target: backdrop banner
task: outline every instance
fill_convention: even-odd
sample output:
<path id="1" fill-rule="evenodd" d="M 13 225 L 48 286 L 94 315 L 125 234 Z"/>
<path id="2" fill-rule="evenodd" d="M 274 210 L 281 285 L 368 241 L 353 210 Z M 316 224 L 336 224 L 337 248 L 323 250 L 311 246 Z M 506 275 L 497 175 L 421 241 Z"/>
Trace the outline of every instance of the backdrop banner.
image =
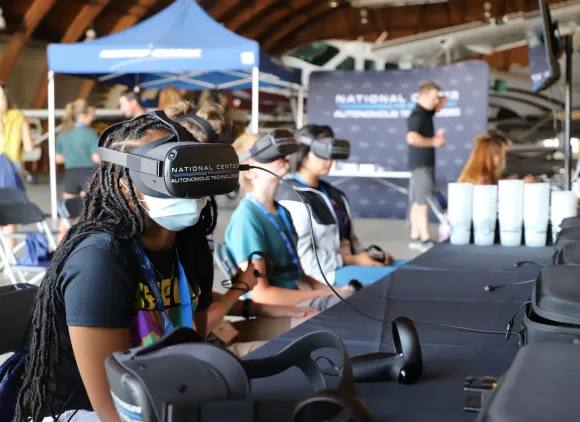
<path id="1" fill-rule="evenodd" d="M 448 97 L 447 105 L 434 117 L 435 129 L 445 129 L 446 145 L 436 150 L 436 176 L 439 189 L 446 195 L 446 183 L 456 180 L 470 153 L 474 136 L 487 128 L 488 107 L 489 71 L 487 63 L 480 61 L 468 61 L 440 67 L 374 72 L 337 71 L 313 72 L 310 77 L 308 104 L 308 123 L 328 125 L 334 130 L 336 138 L 349 140 L 351 144 L 351 156 L 347 162 L 337 162 L 333 171 L 344 172 L 351 176 L 329 177 L 329 181 L 338 185 L 346 193 L 357 216 L 366 217 L 406 218 L 408 197 L 373 180 L 382 172 L 407 172 L 407 145 L 406 141 L 407 119 L 416 104 L 420 84 L 431 80 L 441 87 L 442 94 Z M 385 179 L 405 189 L 409 187 L 409 179 Z"/>

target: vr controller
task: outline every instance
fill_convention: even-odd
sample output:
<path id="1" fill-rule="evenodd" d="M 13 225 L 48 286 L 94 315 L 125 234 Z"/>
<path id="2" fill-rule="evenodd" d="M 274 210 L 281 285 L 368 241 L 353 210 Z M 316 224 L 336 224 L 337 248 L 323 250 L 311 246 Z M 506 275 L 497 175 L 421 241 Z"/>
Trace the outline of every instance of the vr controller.
<path id="1" fill-rule="evenodd" d="M 366 250 L 369 255 L 373 260 L 377 262 L 384 263 L 386 262 L 387 256 L 386 254 L 379 246 L 375 245 L 370 245 Z"/>
<path id="2" fill-rule="evenodd" d="M 395 352 L 373 353 L 354 357 L 350 359 L 353 375 L 355 382 L 380 382 L 390 380 L 395 381 L 401 384 L 411 384 L 419 380 L 422 374 L 423 365 L 421 348 L 417 332 L 415 326 L 411 320 L 405 317 L 398 317 L 391 323 Z M 336 373 L 332 373 L 325 371 L 325 374 L 332 375 L 337 375 Z"/>

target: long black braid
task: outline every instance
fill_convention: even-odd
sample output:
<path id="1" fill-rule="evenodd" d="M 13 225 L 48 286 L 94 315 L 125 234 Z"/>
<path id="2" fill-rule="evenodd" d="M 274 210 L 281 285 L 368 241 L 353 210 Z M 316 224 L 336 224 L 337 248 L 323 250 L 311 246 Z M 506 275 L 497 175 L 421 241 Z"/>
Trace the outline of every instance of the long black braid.
<path id="1" fill-rule="evenodd" d="M 70 228 L 53 257 L 52 263 L 44 277 L 34 304 L 30 338 L 30 352 L 27 358 L 23 380 L 23 384 L 18 397 L 14 422 L 41 421 L 47 409 L 51 409 L 56 386 L 49 387 L 60 359 L 60 344 L 56 316 L 58 303 L 56 282 L 65 262 L 77 245 L 92 232 L 102 232 L 113 235 L 121 239 L 133 239 L 141 237 L 145 230 L 145 216 L 143 208 L 139 205 L 129 172 L 126 168 L 106 162 L 102 162 L 91 178 L 84 201 L 84 209 L 77 223 Z M 159 120 L 145 115 L 126 123 L 118 130 L 109 135 L 102 146 L 109 148 L 131 152 L 140 146 L 145 142 L 139 140 L 151 131 L 167 131 L 167 127 Z M 194 228 L 195 232 L 205 236 L 212 233 L 217 223 L 217 208 L 213 196 L 202 211 L 199 221 Z M 125 194 L 119 181 L 123 178 L 129 188 L 129 199 Z"/>

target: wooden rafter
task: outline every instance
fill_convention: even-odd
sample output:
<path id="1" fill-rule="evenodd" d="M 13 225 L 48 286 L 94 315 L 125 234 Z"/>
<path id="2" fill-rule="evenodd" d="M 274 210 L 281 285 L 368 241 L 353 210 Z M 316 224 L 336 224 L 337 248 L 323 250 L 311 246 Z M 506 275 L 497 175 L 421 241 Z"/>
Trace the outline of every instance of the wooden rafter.
<path id="1" fill-rule="evenodd" d="M 260 25 L 256 25 L 244 35 L 260 41 L 264 38 L 268 38 L 272 32 L 273 32 L 281 26 L 290 21 L 291 17 L 301 13 L 311 7 L 312 7 L 312 0 L 291 0 L 286 3 L 286 8 L 280 8 L 273 13 L 274 16 L 261 23 Z"/>
<path id="2" fill-rule="evenodd" d="M 250 2 L 235 16 L 227 24 L 228 29 L 234 32 L 238 32 L 242 26 L 250 21 L 254 18 L 261 15 L 265 11 L 269 9 L 275 1 L 270 0 L 255 0 Z"/>
<path id="3" fill-rule="evenodd" d="M 210 8 L 208 12 L 216 21 L 220 22 L 228 15 L 232 13 L 236 13 L 241 6 L 242 8 L 244 4 L 244 0 L 221 0 L 216 2 L 215 6 Z"/>
<path id="4" fill-rule="evenodd" d="M 84 5 L 75 17 L 68 27 L 66 32 L 60 42 L 63 43 L 70 43 L 78 41 L 87 28 L 102 11 L 111 0 L 93 0 L 93 2 Z M 45 72 L 44 76 L 41 81 L 36 91 L 31 107 L 34 108 L 39 108 L 43 107 L 47 99 L 48 87 L 48 74 Z"/>
<path id="5" fill-rule="evenodd" d="M 148 10 L 156 4 L 160 0 L 138 0 L 135 4 L 130 7 L 128 13 L 117 20 L 110 33 L 111 34 L 125 30 L 141 20 L 142 17 L 146 14 Z M 82 83 L 76 98 L 87 98 L 95 85 L 95 81 L 87 80 Z"/>
<path id="6" fill-rule="evenodd" d="M 38 25 L 55 2 L 55 0 L 34 0 L 25 13 L 21 30 L 13 34 L 8 42 L 0 59 L 0 80 L 7 81 L 9 76 L 15 65 L 20 54 L 23 50 L 25 45 Z"/>
<path id="7" fill-rule="evenodd" d="M 340 8 L 329 8 L 327 2 L 311 2 L 305 7 L 295 13 L 284 23 L 279 22 L 276 29 L 271 32 L 266 34 L 265 38 L 261 43 L 263 49 L 268 51 L 276 47 L 281 47 L 286 39 L 300 32 L 302 28 L 315 22 L 321 24 L 316 20 L 324 14 L 335 15 Z M 280 48 L 276 48 L 277 52 L 282 50 Z"/>

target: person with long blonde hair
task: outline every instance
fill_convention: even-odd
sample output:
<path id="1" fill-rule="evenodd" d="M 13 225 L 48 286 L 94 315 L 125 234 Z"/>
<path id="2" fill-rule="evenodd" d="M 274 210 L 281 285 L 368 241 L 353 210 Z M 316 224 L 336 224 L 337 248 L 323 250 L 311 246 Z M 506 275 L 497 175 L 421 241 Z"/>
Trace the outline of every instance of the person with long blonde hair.
<path id="1" fill-rule="evenodd" d="M 65 166 L 64 188 L 63 199 L 71 199 L 85 194 L 91 176 L 96 166 L 100 161 L 98 154 L 98 133 L 89 126 L 94 122 L 96 114 L 94 107 L 88 104 L 86 99 L 81 98 L 66 104 L 65 113 L 62 121 L 61 130 L 56 139 L 56 162 Z M 59 240 L 63 238 L 67 227 L 61 222 L 59 233 Z"/>
<path id="2" fill-rule="evenodd" d="M 183 100 L 183 97 L 180 90 L 174 86 L 167 86 L 160 90 L 159 95 L 159 100 L 158 109 L 165 109 L 169 107 L 174 105 Z"/>
<path id="3" fill-rule="evenodd" d="M 0 172 L 4 175 L 0 179 L 0 188 L 19 188 L 23 189 L 23 185 L 20 175 L 23 168 L 23 152 L 32 152 L 35 148 L 33 142 L 29 123 L 21 110 L 13 107 L 8 94 L 8 89 L 6 85 L 0 83 L 0 157 L 4 156 L 0 163 Z M 12 233 L 16 232 L 16 225 L 7 225 L 2 228 L 3 233 Z M 13 249 L 16 245 L 15 239 L 9 238 L 6 241 L 6 249 Z"/>

